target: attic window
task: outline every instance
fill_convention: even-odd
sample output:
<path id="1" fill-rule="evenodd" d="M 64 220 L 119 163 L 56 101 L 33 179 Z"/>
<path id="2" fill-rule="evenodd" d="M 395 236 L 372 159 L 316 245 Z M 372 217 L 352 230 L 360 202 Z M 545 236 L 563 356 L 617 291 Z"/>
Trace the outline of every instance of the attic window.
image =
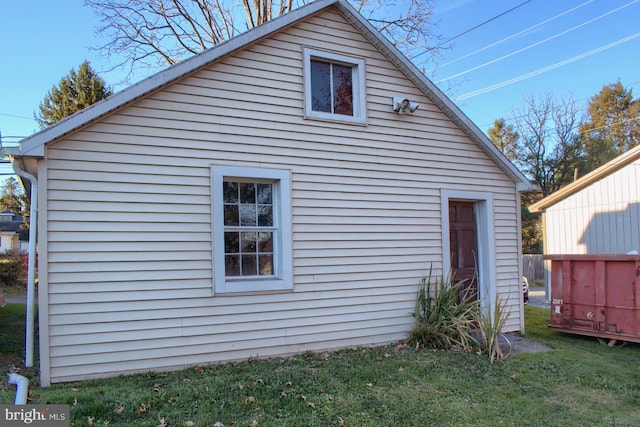
<path id="1" fill-rule="evenodd" d="M 305 110 L 305 117 L 310 118 L 359 123 L 366 123 L 365 80 L 364 72 L 365 68 L 364 60 L 305 48 L 304 56 Z"/>

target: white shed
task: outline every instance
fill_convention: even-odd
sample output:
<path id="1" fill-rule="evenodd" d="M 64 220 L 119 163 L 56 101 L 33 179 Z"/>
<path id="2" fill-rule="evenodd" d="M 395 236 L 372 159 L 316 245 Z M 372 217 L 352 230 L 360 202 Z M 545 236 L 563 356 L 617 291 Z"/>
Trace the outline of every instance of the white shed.
<path id="1" fill-rule="evenodd" d="M 544 248 L 544 254 L 623 254 L 633 251 L 640 251 L 640 145 L 630 150 L 567 186 L 530 206 L 529 211 L 542 213 Z"/>
<path id="2" fill-rule="evenodd" d="M 489 303 L 498 292 L 511 312 L 505 330 L 523 330 L 521 291 L 520 193 L 531 185 L 460 110 L 344 0 L 318 0 L 155 75 L 22 141 L 12 153 L 15 166 L 37 191 L 38 209 L 40 380 L 46 384 L 152 370 L 168 370 L 198 364 L 351 346 L 379 344 L 404 339 L 411 328 L 417 285 L 432 266 L 437 275 L 475 264 L 478 277 L 478 297 Z M 340 90 L 324 92 L 330 74 Z M 412 108 L 401 109 L 405 98 Z"/>

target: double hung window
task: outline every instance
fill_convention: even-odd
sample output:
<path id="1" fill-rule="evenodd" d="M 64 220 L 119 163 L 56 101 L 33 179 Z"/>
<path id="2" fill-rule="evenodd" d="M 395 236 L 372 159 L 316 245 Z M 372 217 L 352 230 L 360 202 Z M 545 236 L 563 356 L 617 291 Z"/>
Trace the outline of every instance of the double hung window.
<path id="1" fill-rule="evenodd" d="M 290 192 L 289 171 L 223 166 L 213 166 L 213 182 L 214 272 L 215 292 L 220 293 L 291 289 L 292 285 L 291 270 Z"/>

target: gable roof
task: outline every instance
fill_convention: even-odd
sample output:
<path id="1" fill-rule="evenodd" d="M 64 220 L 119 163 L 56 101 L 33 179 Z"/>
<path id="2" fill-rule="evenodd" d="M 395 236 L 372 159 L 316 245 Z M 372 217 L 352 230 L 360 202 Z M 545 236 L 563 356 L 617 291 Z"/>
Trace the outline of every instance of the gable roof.
<path id="1" fill-rule="evenodd" d="M 615 158 L 604 165 L 557 191 L 529 206 L 529 211 L 535 213 L 542 212 L 549 207 L 554 205 L 594 183 L 606 177 L 637 160 L 640 159 L 640 146 L 637 146 Z"/>
<path id="2" fill-rule="evenodd" d="M 16 157 L 43 157 L 45 145 L 81 128 L 130 103 L 162 88 L 218 59 L 245 47 L 256 41 L 317 13 L 329 7 L 334 7 L 397 67 L 402 71 L 411 82 L 415 85 L 480 147 L 516 184 L 519 191 L 533 190 L 533 186 L 519 170 L 512 164 L 450 99 L 428 79 L 401 53 L 345 0 L 316 0 L 192 57 L 147 78 L 21 141 L 19 150 L 7 153 Z"/>

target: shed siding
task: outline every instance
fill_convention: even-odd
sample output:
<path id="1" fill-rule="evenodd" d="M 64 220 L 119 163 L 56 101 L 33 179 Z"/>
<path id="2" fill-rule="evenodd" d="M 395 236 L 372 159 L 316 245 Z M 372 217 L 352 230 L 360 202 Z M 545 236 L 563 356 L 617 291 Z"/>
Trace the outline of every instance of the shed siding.
<path id="1" fill-rule="evenodd" d="M 546 229 L 545 233 L 546 243 L 545 253 L 552 254 L 620 254 L 635 250 L 640 251 L 640 233 L 638 221 L 640 217 L 640 196 L 638 185 L 640 181 L 640 161 L 635 161 L 548 208 L 545 213 Z"/>
<path id="2" fill-rule="evenodd" d="M 48 147 L 46 242 L 49 252 L 46 281 L 48 285 L 51 382 L 55 382 L 245 358 L 394 341 L 404 338 L 411 327 L 417 284 L 432 264 L 439 275 L 442 271 L 440 189 L 493 192 L 497 288 L 508 300 L 513 313 L 506 330 L 519 330 L 518 207 L 514 183 L 454 124 L 337 13 L 325 12 L 206 68 Z M 286 169 L 291 171 L 294 292 L 251 295 L 213 295 L 210 164 Z M 302 66 L 303 45 L 366 58 L 368 126 L 362 126 L 303 119 Z M 411 116 L 391 112 L 391 96 L 404 93 L 422 106 Z"/>

